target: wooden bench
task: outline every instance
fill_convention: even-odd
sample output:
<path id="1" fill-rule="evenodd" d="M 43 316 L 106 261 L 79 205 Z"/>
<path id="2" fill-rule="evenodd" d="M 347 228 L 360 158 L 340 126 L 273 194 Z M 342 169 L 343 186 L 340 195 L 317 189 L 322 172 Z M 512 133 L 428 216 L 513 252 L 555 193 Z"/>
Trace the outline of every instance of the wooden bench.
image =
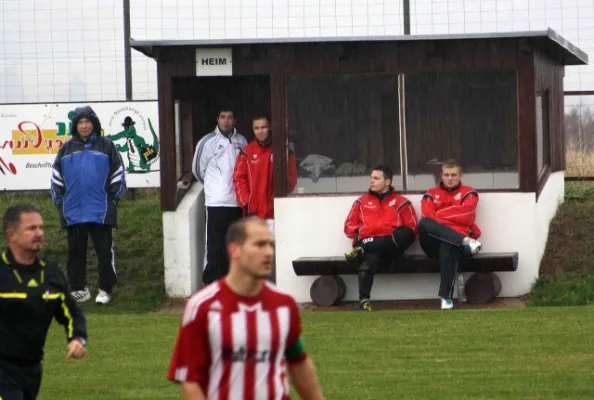
<path id="1" fill-rule="evenodd" d="M 346 285 L 340 275 L 358 275 L 357 268 L 347 263 L 343 255 L 332 257 L 303 257 L 292 261 L 294 271 L 297 276 L 319 276 L 313 283 L 310 289 L 310 296 L 315 304 L 321 306 L 337 305 L 343 300 L 346 293 Z M 518 262 L 518 253 L 481 253 L 472 257 L 463 257 L 460 263 L 459 270 L 463 272 L 475 272 L 466 282 L 465 291 L 468 303 L 478 304 L 490 301 L 501 292 L 501 283 L 495 272 L 512 272 L 517 270 Z M 395 262 L 380 267 L 375 275 L 388 274 L 398 274 L 439 273 L 439 260 L 431 259 L 421 254 L 406 254 Z"/>

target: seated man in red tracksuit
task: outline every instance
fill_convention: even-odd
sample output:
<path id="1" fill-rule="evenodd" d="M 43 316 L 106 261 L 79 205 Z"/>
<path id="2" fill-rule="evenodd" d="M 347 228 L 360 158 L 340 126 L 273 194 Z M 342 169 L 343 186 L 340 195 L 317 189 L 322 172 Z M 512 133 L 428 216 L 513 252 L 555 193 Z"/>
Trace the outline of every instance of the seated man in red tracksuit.
<path id="1" fill-rule="evenodd" d="M 419 223 L 419 239 L 422 250 L 431 258 L 439 258 L 441 280 L 438 294 L 441 299 L 441 309 L 453 309 L 452 299 L 459 261 L 463 254 L 472 255 L 478 254 L 482 246 L 476 239 L 482 234 L 475 222 L 475 214 L 479 199 L 477 191 L 473 188 L 462 184 L 462 167 L 454 160 L 448 160 L 442 165 L 441 182 L 437 187 L 428 190 L 424 195 L 421 201 L 422 209 L 422 217 Z"/>
<path id="2" fill-rule="evenodd" d="M 377 166 L 372 170 L 369 192 L 355 201 L 345 221 L 344 230 L 347 237 L 353 239 L 353 249 L 345 254 L 347 261 L 358 265 L 359 301 L 359 308 L 370 311 L 370 294 L 373 284 L 374 274 L 380 265 L 387 263 L 391 263 L 394 258 L 401 256 L 414 241 L 418 230 L 416 212 L 410 201 L 401 195 L 397 194 L 391 185 L 393 176 L 391 168 L 387 166 Z"/>

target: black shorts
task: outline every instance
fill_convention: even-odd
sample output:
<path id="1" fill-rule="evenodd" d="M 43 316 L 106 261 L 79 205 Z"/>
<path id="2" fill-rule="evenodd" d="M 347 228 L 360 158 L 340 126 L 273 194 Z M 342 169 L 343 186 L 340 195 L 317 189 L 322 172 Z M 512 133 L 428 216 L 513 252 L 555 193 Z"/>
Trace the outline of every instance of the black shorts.
<path id="1" fill-rule="evenodd" d="M 3 400 L 35 400 L 38 395 L 41 383 L 42 371 L 41 363 L 30 365 L 18 365 L 0 360 L 0 398 Z"/>

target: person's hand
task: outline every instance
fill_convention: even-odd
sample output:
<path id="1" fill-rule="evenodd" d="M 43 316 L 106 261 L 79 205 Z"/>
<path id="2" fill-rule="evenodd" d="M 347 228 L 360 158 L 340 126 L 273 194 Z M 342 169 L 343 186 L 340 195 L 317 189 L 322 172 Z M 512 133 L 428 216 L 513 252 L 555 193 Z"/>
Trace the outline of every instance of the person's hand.
<path id="1" fill-rule="evenodd" d="M 66 358 L 67 359 L 76 359 L 76 360 L 80 359 L 85 356 L 86 350 L 86 349 L 81 340 L 77 339 L 72 339 L 68 344 L 68 352 Z"/>

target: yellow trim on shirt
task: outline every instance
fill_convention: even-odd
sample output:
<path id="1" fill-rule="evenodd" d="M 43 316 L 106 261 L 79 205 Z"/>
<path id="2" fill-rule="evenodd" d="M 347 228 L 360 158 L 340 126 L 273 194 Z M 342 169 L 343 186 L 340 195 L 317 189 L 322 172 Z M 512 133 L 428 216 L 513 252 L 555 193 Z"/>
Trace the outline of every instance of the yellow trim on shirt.
<path id="1" fill-rule="evenodd" d="M 0 291 L 0 298 L 9 299 L 26 299 L 27 297 L 27 293 L 17 292 L 12 292 L 6 293 L 8 292 L 1 293 Z"/>
<path id="2" fill-rule="evenodd" d="M 64 293 L 59 293 L 59 297 L 61 300 L 61 305 L 65 316 L 67 320 L 68 321 L 66 326 L 67 328 L 67 338 L 69 339 L 73 337 L 74 326 L 74 320 L 66 303 L 66 297 Z"/>

